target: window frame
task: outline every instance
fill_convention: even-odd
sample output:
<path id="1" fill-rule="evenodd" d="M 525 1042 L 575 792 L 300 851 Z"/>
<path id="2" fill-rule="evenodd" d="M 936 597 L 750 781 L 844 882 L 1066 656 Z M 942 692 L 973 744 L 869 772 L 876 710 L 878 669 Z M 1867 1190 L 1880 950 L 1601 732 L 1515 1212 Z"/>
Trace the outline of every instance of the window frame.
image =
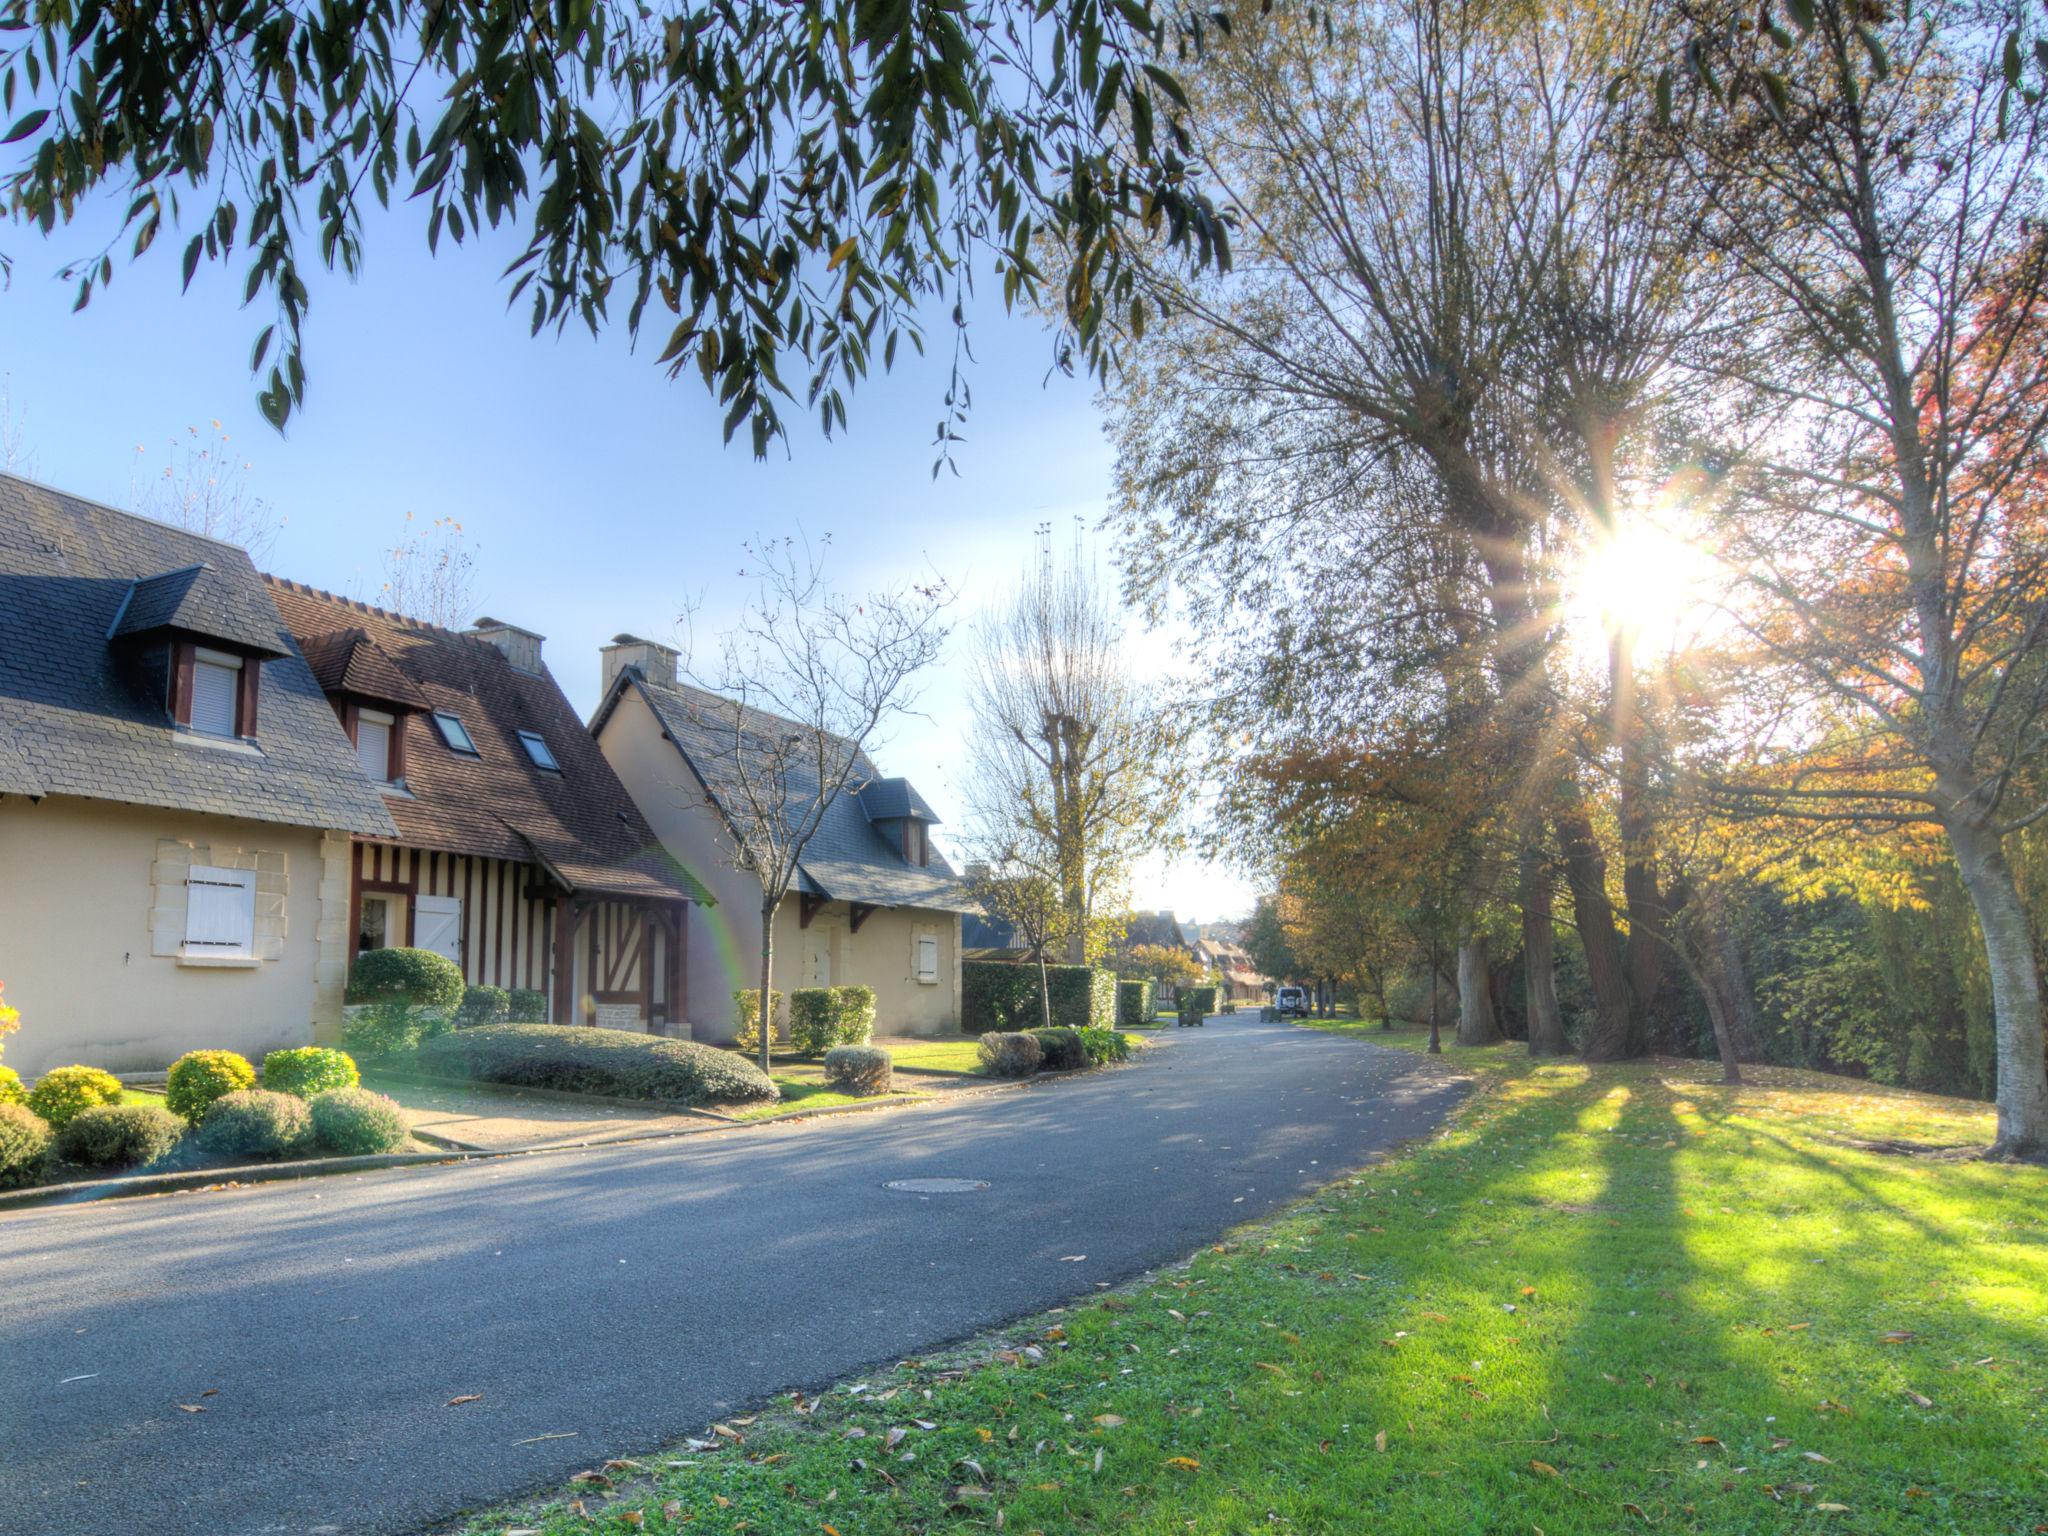
<path id="1" fill-rule="evenodd" d="M 254 735 L 254 694 L 260 661 L 237 654 L 184 642 L 179 645 L 173 668 L 173 718 L 195 734 L 215 740 L 235 740 Z M 226 732 L 210 729 L 194 720 L 201 667 L 231 674 L 231 722 Z"/>
<path id="2" fill-rule="evenodd" d="M 558 760 L 544 737 L 539 732 L 525 729 L 518 729 L 515 733 L 531 763 L 542 771 L 560 775 L 563 771 Z"/>
<path id="3" fill-rule="evenodd" d="M 402 720 L 397 714 L 370 709 L 358 709 L 356 713 L 355 744 L 359 761 L 372 782 L 389 785 L 398 779 L 396 739 Z M 371 772 L 369 766 L 363 759 L 362 729 L 365 724 L 382 727 L 384 732 L 384 762 L 382 776 Z"/>
<path id="4" fill-rule="evenodd" d="M 447 749 L 455 753 L 472 757 L 480 757 L 480 753 L 475 744 L 475 739 L 457 713 L 451 710 L 436 709 L 431 712 L 436 730 Z M 451 737 L 449 731 L 451 724 L 462 740 L 460 745 Z"/>

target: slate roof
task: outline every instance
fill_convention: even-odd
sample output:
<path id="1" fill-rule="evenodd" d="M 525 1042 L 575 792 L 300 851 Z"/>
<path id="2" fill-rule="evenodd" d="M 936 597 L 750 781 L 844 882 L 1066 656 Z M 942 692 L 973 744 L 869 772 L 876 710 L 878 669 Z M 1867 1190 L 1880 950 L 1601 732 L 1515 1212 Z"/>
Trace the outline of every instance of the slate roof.
<path id="1" fill-rule="evenodd" d="M 873 780 L 863 785 L 857 792 L 862 809 L 871 822 L 893 819 L 913 819 L 935 824 L 940 820 L 907 779 L 896 777 Z"/>
<path id="2" fill-rule="evenodd" d="M 1157 946 L 1175 948 L 1187 947 L 1181 927 L 1171 911 L 1133 913 L 1128 919 L 1122 943 L 1126 949 L 1141 946 Z"/>
<path id="3" fill-rule="evenodd" d="M 926 867 L 910 863 L 873 822 L 882 818 L 862 808 L 869 789 L 901 784 L 903 796 L 884 790 L 883 805 L 915 807 L 895 814 L 919 814 L 930 822 L 938 819 L 906 781 L 883 779 L 866 753 L 860 753 L 850 780 L 863 788 L 835 796 L 800 860 L 798 888 L 808 894 L 846 902 L 964 912 L 977 910 L 942 854 L 932 847 Z M 594 739 L 628 686 L 637 690 L 723 812 L 723 799 L 733 799 L 734 702 L 689 685 L 652 683 L 635 668 L 623 669 L 590 722 Z M 750 710 L 742 722 L 741 751 L 748 742 L 809 728 L 764 711 Z M 791 788 L 793 802 L 807 805 L 817 793 L 816 773 L 800 768 Z"/>
<path id="4" fill-rule="evenodd" d="M 307 637 L 325 665 L 347 677 L 360 659 L 363 677 L 388 665 L 398 676 L 376 686 L 409 688 L 421 702 L 404 721 L 406 794 L 386 797 L 396 831 L 384 837 L 417 848 L 543 864 L 574 891 L 647 899 L 685 898 L 711 905 L 711 896 L 664 849 L 550 675 L 519 672 L 491 643 L 276 577 L 265 577 L 268 589 L 292 634 Z M 478 752 L 473 756 L 450 750 L 430 717 L 429 710 L 445 710 L 459 717 Z M 516 733 L 539 733 L 561 768 L 548 773 L 533 762 Z"/>
<path id="5" fill-rule="evenodd" d="M 393 825 L 303 660 L 298 656 L 246 554 L 238 548 L 11 476 L 0 475 L 0 792 L 65 795 L 373 835 L 390 835 Z M 166 709 L 163 674 L 145 667 L 148 637 L 186 618 L 233 632 L 238 644 L 276 658 L 263 663 L 255 749 L 210 741 L 176 729 Z M 148 629 L 124 627 L 140 592 Z M 207 573 L 172 582 L 160 578 L 196 571 Z"/>

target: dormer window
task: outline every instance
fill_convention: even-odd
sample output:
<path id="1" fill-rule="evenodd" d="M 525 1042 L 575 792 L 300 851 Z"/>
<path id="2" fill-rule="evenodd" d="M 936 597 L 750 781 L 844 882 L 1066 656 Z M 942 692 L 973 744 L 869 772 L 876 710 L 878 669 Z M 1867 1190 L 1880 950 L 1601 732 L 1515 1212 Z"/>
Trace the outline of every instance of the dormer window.
<path id="1" fill-rule="evenodd" d="M 368 777 L 378 783 L 389 783 L 393 777 L 391 766 L 392 744 L 396 721 L 394 715 L 368 709 L 360 709 L 357 716 L 356 745 L 359 761 Z"/>
<path id="2" fill-rule="evenodd" d="M 522 730 L 517 735 L 528 756 L 537 767 L 549 772 L 561 773 L 559 764 L 540 733 Z"/>
<path id="3" fill-rule="evenodd" d="M 255 736 L 257 690 L 261 669 L 259 660 L 180 641 L 173 649 L 171 685 L 171 710 L 174 720 L 198 734 L 230 740 Z"/>
<path id="4" fill-rule="evenodd" d="M 433 713 L 434 723 L 444 742 L 451 751 L 470 756 L 479 755 L 472 739 L 460 718 L 452 712 L 438 710 Z"/>
<path id="5" fill-rule="evenodd" d="M 927 867 L 929 862 L 929 849 L 928 830 L 924 822 L 913 819 L 906 823 L 905 850 L 906 860 L 920 867 Z"/>

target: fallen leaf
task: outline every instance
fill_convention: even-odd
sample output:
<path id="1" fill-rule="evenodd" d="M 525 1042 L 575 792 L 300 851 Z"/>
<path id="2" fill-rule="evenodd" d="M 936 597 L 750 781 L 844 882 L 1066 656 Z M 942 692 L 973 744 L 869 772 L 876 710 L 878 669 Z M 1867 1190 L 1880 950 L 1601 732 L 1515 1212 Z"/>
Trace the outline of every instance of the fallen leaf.
<path id="1" fill-rule="evenodd" d="M 1255 1368 L 1277 1375 L 1284 1374 L 1284 1368 L 1276 1364 L 1265 1362 L 1254 1362 Z"/>
<path id="2" fill-rule="evenodd" d="M 1529 1464 L 1531 1470 L 1545 1476 L 1560 1478 L 1562 1475 L 1556 1467 L 1544 1461 L 1532 1459 Z"/>
<path id="3" fill-rule="evenodd" d="M 1912 1331 L 1902 1330 L 1889 1330 L 1881 1335 L 1881 1342 L 1892 1344 L 1899 1344 L 1912 1340 L 1916 1335 Z"/>
<path id="4" fill-rule="evenodd" d="M 1379 1452 L 1383 1453 L 1387 1450 L 1388 1438 L 1385 1430 L 1379 1430 L 1374 1437 L 1375 1448 Z"/>
<path id="5" fill-rule="evenodd" d="M 444 1406 L 457 1406 L 481 1400 L 482 1394 L 463 1394 L 450 1399 Z"/>
<path id="6" fill-rule="evenodd" d="M 199 1414 L 208 1411 L 204 1406 L 196 1404 L 185 1404 L 181 1403 L 177 1405 L 180 1410 L 190 1414 Z"/>
<path id="7" fill-rule="evenodd" d="M 1076 1263 L 1085 1261 L 1087 1256 L 1085 1254 L 1063 1255 L 1059 1262 L 1072 1262 Z"/>
<path id="8" fill-rule="evenodd" d="M 737 1431 L 722 1423 L 712 1425 L 714 1435 L 737 1442 L 743 1442 L 745 1437 Z"/>
<path id="9" fill-rule="evenodd" d="M 1800 1453 L 1804 1459 L 1823 1464 L 1833 1464 L 1831 1459 L 1823 1454 L 1815 1451 L 1804 1451 Z"/>
<path id="10" fill-rule="evenodd" d="M 1098 1425 L 1107 1428 L 1119 1427 L 1126 1422 L 1124 1418 L 1111 1412 L 1095 1416 L 1094 1422 Z"/>
<path id="11" fill-rule="evenodd" d="M 570 1480 L 571 1484 L 610 1487 L 612 1480 L 601 1472 L 587 1470 L 573 1475 Z"/>
<path id="12" fill-rule="evenodd" d="M 1190 1471 L 1199 1470 L 1200 1462 L 1195 1458 L 1184 1456 L 1175 1456 L 1167 1459 L 1164 1465 L 1183 1471 Z"/>
<path id="13" fill-rule="evenodd" d="M 634 1510 L 620 1512 L 618 1516 L 619 1521 L 625 1526 L 637 1529 L 643 1527 L 645 1518 L 642 1512 Z"/>
<path id="14" fill-rule="evenodd" d="M 1933 1400 L 1915 1391 L 1907 1389 L 1904 1394 L 1909 1401 L 1922 1409 L 1934 1407 Z"/>
<path id="15" fill-rule="evenodd" d="M 889 1428 L 885 1435 L 885 1447 L 892 1449 L 907 1436 L 908 1431 L 899 1426 Z"/>
<path id="16" fill-rule="evenodd" d="M 1834 1512 L 1845 1513 L 1849 1512 L 1849 1506 L 1840 1503 L 1828 1502 L 1818 1502 L 1812 1507 L 1819 1512 Z"/>

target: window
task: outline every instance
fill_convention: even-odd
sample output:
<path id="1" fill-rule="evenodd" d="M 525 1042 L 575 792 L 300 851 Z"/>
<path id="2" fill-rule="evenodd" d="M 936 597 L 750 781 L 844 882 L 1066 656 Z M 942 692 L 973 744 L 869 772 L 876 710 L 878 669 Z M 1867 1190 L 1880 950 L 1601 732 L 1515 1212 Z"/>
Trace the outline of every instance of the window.
<path id="1" fill-rule="evenodd" d="M 551 772 L 560 772 L 560 766 L 543 738 L 536 732 L 521 730 L 517 734 L 529 757 L 538 767 Z"/>
<path id="2" fill-rule="evenodd" d="M 254 958 L 255 872 L 194 865 L 188 872 L 185 934 L 182 951 L 184 955 L 205 958 Z"/>
<path id="3" fill-rule="evenodd" d="M 906 824 L 906 860 L 921 867 L 928 867 L 929 855 L 928 829 L 924 823 L 913 819 Z"/>
<path id="4" fill-rule="evenodd" d="M 450 750 L 467 755 L 475 756 L 479 755 L 473 741 L 459 717 L 454 713 L 446 711 L 435 711 L 433 715 L 434 722 L 443 740 Z"/>
<path id="5" fill-rule="evenodd" d="M 935 935 L 920 933 L 915 938 L 915 980 L 921 984 L 934 985 L 939 981 L 939 941 Z"/>
<path id="6" fill-rule="evenodd" d="M 370 710 L 360 710 L 357 717 L 357 753 L 364 771 L 374 782 L 385 783 L 391 780 L 391 750 L 395 719 L 392 715 Z"/>
<path id="7" fill-rule="evenodd" d="M 201 649 L 194 652 L 191 688 L 189 723 L 194 730 L 209 735 L 232 738 L 238 734 L 238 706 L 242 683 L 243 659 L 230 655 Z"/>
<path id="8" fill-rule="evenodd" d="M 388 947 L 391 928 L 391 899 L 386 896 L 365 894 L 361 899 L 357 952 L 379 950 Z"/>

